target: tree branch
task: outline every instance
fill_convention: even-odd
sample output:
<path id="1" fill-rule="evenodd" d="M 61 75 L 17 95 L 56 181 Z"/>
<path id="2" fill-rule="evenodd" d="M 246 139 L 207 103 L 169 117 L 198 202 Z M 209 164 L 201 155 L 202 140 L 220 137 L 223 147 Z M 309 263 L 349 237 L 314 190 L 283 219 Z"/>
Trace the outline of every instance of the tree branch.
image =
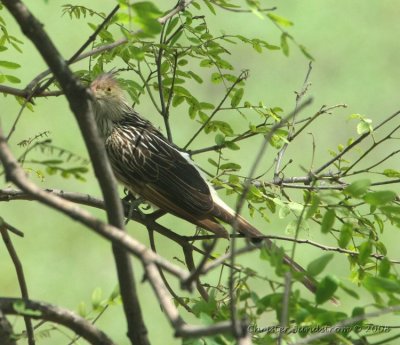
<path id="1" fill-rule="evenodd" d="M 88 321 L 69 310 L 45 303 L 15 298 L 0 298 L 0 310 L 5 314 L 18 315 L 35 319 L 50 321 L 64 326 L 70 329 L 93 345 L 114 345 L 115 343 L 104 333 L 95 327 Z"/>
<path id="2" fill-rule="evenodd" d="M 168 13 L 164 16 L 158 19 L 158 22 L 162 25 L 163 25 L 170 19 L 190 5 L 194 0 L 179 0 L 178 3 L 175 8 Z"/>
<path id="3" fill-rule="evenodd" d="M 19 0 L 4 0 L 3 4 L 15 18 L 24 34 L 32 41 L 50 68 L 63 89 L 78 123 L 84 139 L 105 200 L 108 219 L 111 224 L 123 231 L 124 227 L 122 206 L 118 194 L 114 177 L 101 139 L 92 113 L 91 105 L 87 91 L 74 76 L 50 39 L 43 29 L 41 23 L 31 14 L 26 6 Z M 127 253 L 119 247 L 114 245 L 113 250 L 116 263 L 121 294 L 128 327 L 128 335 L 132 343 L 148 345 L 147 331 L 142 318 L 139 302 L 136 291 L 133 272 L 130 259 Z"/>
<path id="4" fill-rule="evenodd" d="M 0 344 L 5 345 L 17 345 L 16 341 L 13 336 L 13 331 L 12 327 L 10 323 L 5 316 L 1 309 L 0 310 Z"/>
<path id="5" fill-rule="evenodd" d="M 1 221 L 0 226 L 0 233 L 12 261 L 14 265 L 21 294 L 21 295 L 24 300 L 28 300 L 29 298 L 28 290 L 26 282 L 22 264 L 14 247 L 10 237 L 5 223 Z M 35 345 L 35 340 L 33 328 L 31 320 L 29 316 L 24 316 L 24 320 L 27 333 L 28 341 L 28 345 Z"/>

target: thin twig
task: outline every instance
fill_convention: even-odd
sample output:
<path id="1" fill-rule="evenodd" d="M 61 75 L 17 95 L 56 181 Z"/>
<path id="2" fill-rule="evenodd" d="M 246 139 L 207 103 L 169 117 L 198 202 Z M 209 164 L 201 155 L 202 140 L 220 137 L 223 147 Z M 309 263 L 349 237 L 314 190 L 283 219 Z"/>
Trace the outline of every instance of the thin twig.
<path id="1" fill-rule="evenodd" d="M 230 86 L 224 96 L 220 102 L 207 119 L 200 127 L 195 133 L 184 147 L 183 150 L 186 150 L 187 148 L 196 138 L 203 130 L 207 125 L 210 122 L 220 109 L 230 94 L 236 86 L 237 85 L 241 82 L 246 79 L 248 75 L 248 71 L 243 71 L 237 78 L 234 83 Z"/>
<path id="2" fill-rule="evenodd" d="M 217 151 L 221 149 L 226 147 L 228 145 L 225 143 L 221 143 L 223 144 L 213 145 L 208 147 L 200 148 L 202 149 L 190 150 L 188 151 L 191 156 L 211 151 Z M 257 135 L 264 135 L 264 133 L 262 133 L 254 131 L 245 131 L 245 132 L 239 135 L 231 141 L 234 143 L 244 140 Z M 300 104 L 298 108 L 297 109 L 297 113 L 298 113 L 308 106 L 313 102 L 313 98 L 311 97 L 310 97 Z M 256 127 L 256 128 L 267 125 L 263 123 L 257 126 Z M 293 112 L 288 115 L 290 117 L 295 112 Z M 284 124 L 281 125 L 284 126 Z"/>
<path id="3" fill-rule="evenodd" d="M 6 227 L 4 223 L 0 220 L 0 232 L 4 243 L 6 247 L 12 261 L 14 265 L 22 298 L 25 300 L 29 300 L 29 295 L 22 264 L 14 247 Z M 35 345 L 35 339 L 31 319 L 29 316 L 24 316 L 24 320 L 27 333 L 28 343 L 30 345 Z"/>
<path id="4" fill-rule="evenodd" d="M 359 144 L 366 138 L 370 136 L 372 132 L 366 132 L 361 135 L 354 141 L 335 156 L 317 169 L 315 169 L 312 173 L 313 175 L 317 175 L 343 156 L 348 152 L 352 150 L 353 148 Z M 375 127 L 374 131 L 378 130 L 380 128 L 392 120 L 400 114 L 400 109 L 393 114 L 384 120 L 377 126 Z"/>
<path id="5" fill-rule="evenodd" d="M 308 89 L 309 84 L 308 82 L 312 69 L 312 63 L 310 60 L 308 69 L 302 87 L 300 91 L 296 93 L 296 97 L 295 108 L 293 112 L 293 115 L 291 119 L 291 123 L 289 125 L 289 131 L 287 141 L 282 147 L 277 154 L 276 163 L 274 174 L 274 181 L 279 181 L 279 176 L 281 172 L 281 164 L 284 155 L 293 136 L 295 132 L 294 125 L 300 102 L 305 95 Z"/>

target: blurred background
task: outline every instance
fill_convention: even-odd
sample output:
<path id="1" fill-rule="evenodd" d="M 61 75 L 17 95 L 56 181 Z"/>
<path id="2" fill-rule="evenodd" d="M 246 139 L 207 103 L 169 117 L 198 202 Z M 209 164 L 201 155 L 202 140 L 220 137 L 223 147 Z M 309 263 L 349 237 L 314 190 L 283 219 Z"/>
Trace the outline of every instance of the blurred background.
<path id="1" fill-rule="evenodd" d="M 298 116 L 310 117 L 324 105 L 348 104 L 346 109 L 338 109 L 309 128 L 287 152 L 285 160 L 294 159 L 295 163 L 289 168 L 288 173 L 301 174 L 301 167 L 308 169 L 327 160 L 329 149 L 336 150 L 337 146 L 356 136 L 356 122 L 348 120 L 350 114 L 359 113 L 371 118 L 375 124 L 399 109 L 400 51 L 398 36 L 400 29 L 400 5 L 393 0 L 325 0 L 300 1 L 265 1 L 265 7 L 277 6 L 276 13 L 290 19 L 295 25 L 287 30 L 315 59 L 309 80 L 311 84 L 307 96 L 313 96 L 314 102 Z M 90 305 L 92 291 L 102 289 L 104 299 L 112 292 L 116 284 L 114 264 L 109 244 L 75 222 L 36 202 L 15 201 L 10 203 L 0 202 L 0 216 L 25 233 L 25 238 L 12 238 L 22 261 L 31 298 L 45 301 L 75 310 L 82 301 Z M 230 60 L 239 71 L 249 69 L 249 76 L 244 99 L 254 103 L 261 100 L 270 107 L 280 106 L 287 114 L 295 107 L 295 91 L 300 91 L 308 69 L 308 60 L 290 41 L 290 53 L 288 58 L 279 51 L 264 51 L 261 55 L 247 45 L 232 46 Z M 10 143 L 16 157 L 23 152 L 17 143 L 47 130 L 54 144 L 67 149 L 83 157 L 88 156 L 75 121 L 64 98 L 35 99 L 35 112 L 25 110 Z M 100 23 L 97 17 L 77 20 L 62 15 L 62 1 L 25 0 L 26 4 L 40 20 L 64 57 L 70 57 L 93 32 L 85 22 Z M 251 14 L 218 11 L 216 17 L 202 6 L 211 31 L 216 35 L 220 32 L 241 34 L 247 37 L 264 39 L 271 44 L 279 45 L 280 33 L 271 22 Z M 134 260 L 135 272 L 144 315 L 153 344 L 178 344 L 148 284 L 141 283 L 142 273 L 139 261 Z M 21 79 L 22 88 L 47 67 L 29 41 L 24 37 L 4 8 L 0 14 L 6 20 L 9 32 L 24 41 L 23 54 L 11 49 L 1 53 L 0 59 L 17 62 L 24 67 L 13 73 Z M 72 178 L 64 179 L 58 174 L 41 179 L 32 172 L 31 179 L 44 188 L 55 188 L 101 196 L 91 169 L 84 182 Z M 19 290 L 13 266 L 4 246 L 0 244 L 0 296 L 20 296 Z M 97 323 L 119 344 L 128 344 L 122 330 L 125 324 L 121 305 L 110 307 Z M 175 142 L 183 146 L 199 126 L 184 113 L 184 108 L 173 108 L 171 121 Z M 12 96 L 0 96 L 0 119 L 3 130 L 7 133 L 21 108 Z M 259 138 L 242 146 L 241 150 L 229 153 L 229 157 L 241 164 L 243 176 L 249 171 L 255 153 L 261 142 Z M 252 222 L 266 231 L 283 236 L 289 219 L 281 219 L 275 214 L 269 214 L 270 224 L 256 218 Z M 222 86 L 218 88 L 206 81 L 194 90 L 199 98 L 216 104 L 224 94 Z M 347 259 L 337 253 L 329 269 L 355 289 L 348 276 Z M 80 4 L 108 13 L 116 5 L 114 1 L 69 0 L 69 4 Z M 162 127 L 161 119 L 145 96 L 135 109 Z M 319 250 L 301 245 L 297 247 L 298 261 L 304 265 L 322 254 Z M 170 258 L 183 256 L 168 240 L 158 237 L 157 244 L 160 253 Z M 385 235 L 390 257 L 397 259 L 398 229 L 388 229 Z M 269 272 L 265 261 L 260 262 L 254 253 L 243 258 L 244 264 L 253 263 L 251 267 L 263 274 Z M 67 338 L 59 332 L 53 332 L 49 339 L 44 332 L 40 344 L 68 344 Z M 329 245 L 336 245 L 331 237 L 311 231 L 300 236 Z M 191 233 L 194 227 L 166 216 L 162 224 Z M 148 244 L 146 229 L 131 222 L 128 226 L 128 232 Z M 193 143 L 192 149 L 213 144 L 213 136 L 202 136 Z M 276 150 L 270 148 L 260 170 L 264 172 L 274 158 Z M 232 114 L 232 124 L 237 129 L 246 122 L 236 114 Z M 173 7 L 175 1 L 165 1 L 157 5 L 163 11 Z M 211 171 L 206 155 L 195 159 L 198 163 Z M 74 70 L 88 68 L 87 61 L 73 66 Z M 388 167 L 400 169 L 397 160 L 388 161 Z M 103 211 L 89 210 L 99 218 L 105 219 Z M 387 152 L 396 150 L 394 142 L 382 149 Z M 315 160 L 312 164 L 312 139 L 316 144 Z M 207 279 L 215 284 L 219 276 L 217 272 Z M 24 326 L 21 319 L 12 319 L 17 328 Z M 349 311 L 344 295 L 340 308 Z M 373 301 L 369 295 L 363 295 L 366 304 Z M 44 159 L 39 151 L 32 155 Z M 263 291 L 264 286 L 256 286 L 256 291 Z M 235 199 L 226 198 L 232 206 Z M 265 177 L 271 179 L 272 172 Z M 108 69 L 119 65 L 111 64 Z M 117 30 L 114 37 L 119 38 Z"/>

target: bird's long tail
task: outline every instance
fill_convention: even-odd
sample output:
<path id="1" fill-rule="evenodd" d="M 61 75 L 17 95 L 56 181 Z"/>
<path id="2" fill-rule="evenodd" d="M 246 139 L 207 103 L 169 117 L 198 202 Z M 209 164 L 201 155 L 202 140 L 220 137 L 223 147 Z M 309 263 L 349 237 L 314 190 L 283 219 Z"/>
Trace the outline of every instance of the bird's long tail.
<path id="1" fill-rule="evenodd" d="M 252 241 L 255 242 L 260 242 L 262 241 L 269 253 L 279 253 L 281 249 L 277 246 L 268 238 L 256 228 L 249 223 L 249 222 L 239 215 L 235 215 L 235 212 L 230 208 L 221 200 L 221 202 L 216 202 L 213 214 L 215 217 L 231 225 L 235 225 L 238 232 L 244 235 Z M 282 259 L 285 264 L 291 267 L 293 271 L 301 274 L 301 281 L 307 289 L 314 293 L 316 292 L 317 284 L 316 280 L 309 276 L 303 267 L 301 266 L 284 253 Z"/>

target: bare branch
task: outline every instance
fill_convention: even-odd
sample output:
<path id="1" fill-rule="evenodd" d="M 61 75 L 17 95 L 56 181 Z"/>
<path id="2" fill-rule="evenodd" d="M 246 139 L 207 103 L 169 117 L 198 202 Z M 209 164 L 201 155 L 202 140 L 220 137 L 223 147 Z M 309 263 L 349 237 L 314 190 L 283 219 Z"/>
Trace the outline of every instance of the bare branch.
<path id="1" fill-rule="evenodd" d="M 0 93 L 9 94 L 20 97 L 24 98 L 28 98 L 30 93 L 30 91 L 26 89 L 20 89 L 11 87 L 4 85 L 0 85 Z M 63 92 L 58 90 L 59 91 L 46 91 L 39 93 L 36 94 L 35 97 L 45 97 L 58 96 L 63 94 Z"/>
<path id="2" fill-rule="evenodd" d="M 178 3 L 173 10 L 172 10 L 164 16 L 158 19 L 158 22 L 162 25 L 163 25 L 170 19 L 177 14 L 182 11 L 191 4 L 194 0 L 179 0 Z"/>
<path id="3" fill-rule="evenodd" d="M 29 298 L 28 290 L 26 282 L 22 264 L 14 247 L 10 237 L 5 223 L 1 221 L 3 219 L 0 219 L 0 232 L 1 236 L 9 254 L 12 261 L 14 265 L 22 298 L 27 301 Z M 35 345 L 35 340 L 33 328 L 31 320 L 29 316 L 24 316 L 24 320 L 27 333 L 28 341 L 28 345 Z"/>
<path id="4" fill-rule="evenodd" d="M 31 318 L 50 321 L 64 326 L 70 329 L 93 345 L 114 345 L 115 343 L 104 333 L 95 327 L 88 321 L 69 310 L 58 307 L 45 303 L 22 299 L 14 298 L 0 298 L 0 310 L 5 314 L 26 316 Z"/>

